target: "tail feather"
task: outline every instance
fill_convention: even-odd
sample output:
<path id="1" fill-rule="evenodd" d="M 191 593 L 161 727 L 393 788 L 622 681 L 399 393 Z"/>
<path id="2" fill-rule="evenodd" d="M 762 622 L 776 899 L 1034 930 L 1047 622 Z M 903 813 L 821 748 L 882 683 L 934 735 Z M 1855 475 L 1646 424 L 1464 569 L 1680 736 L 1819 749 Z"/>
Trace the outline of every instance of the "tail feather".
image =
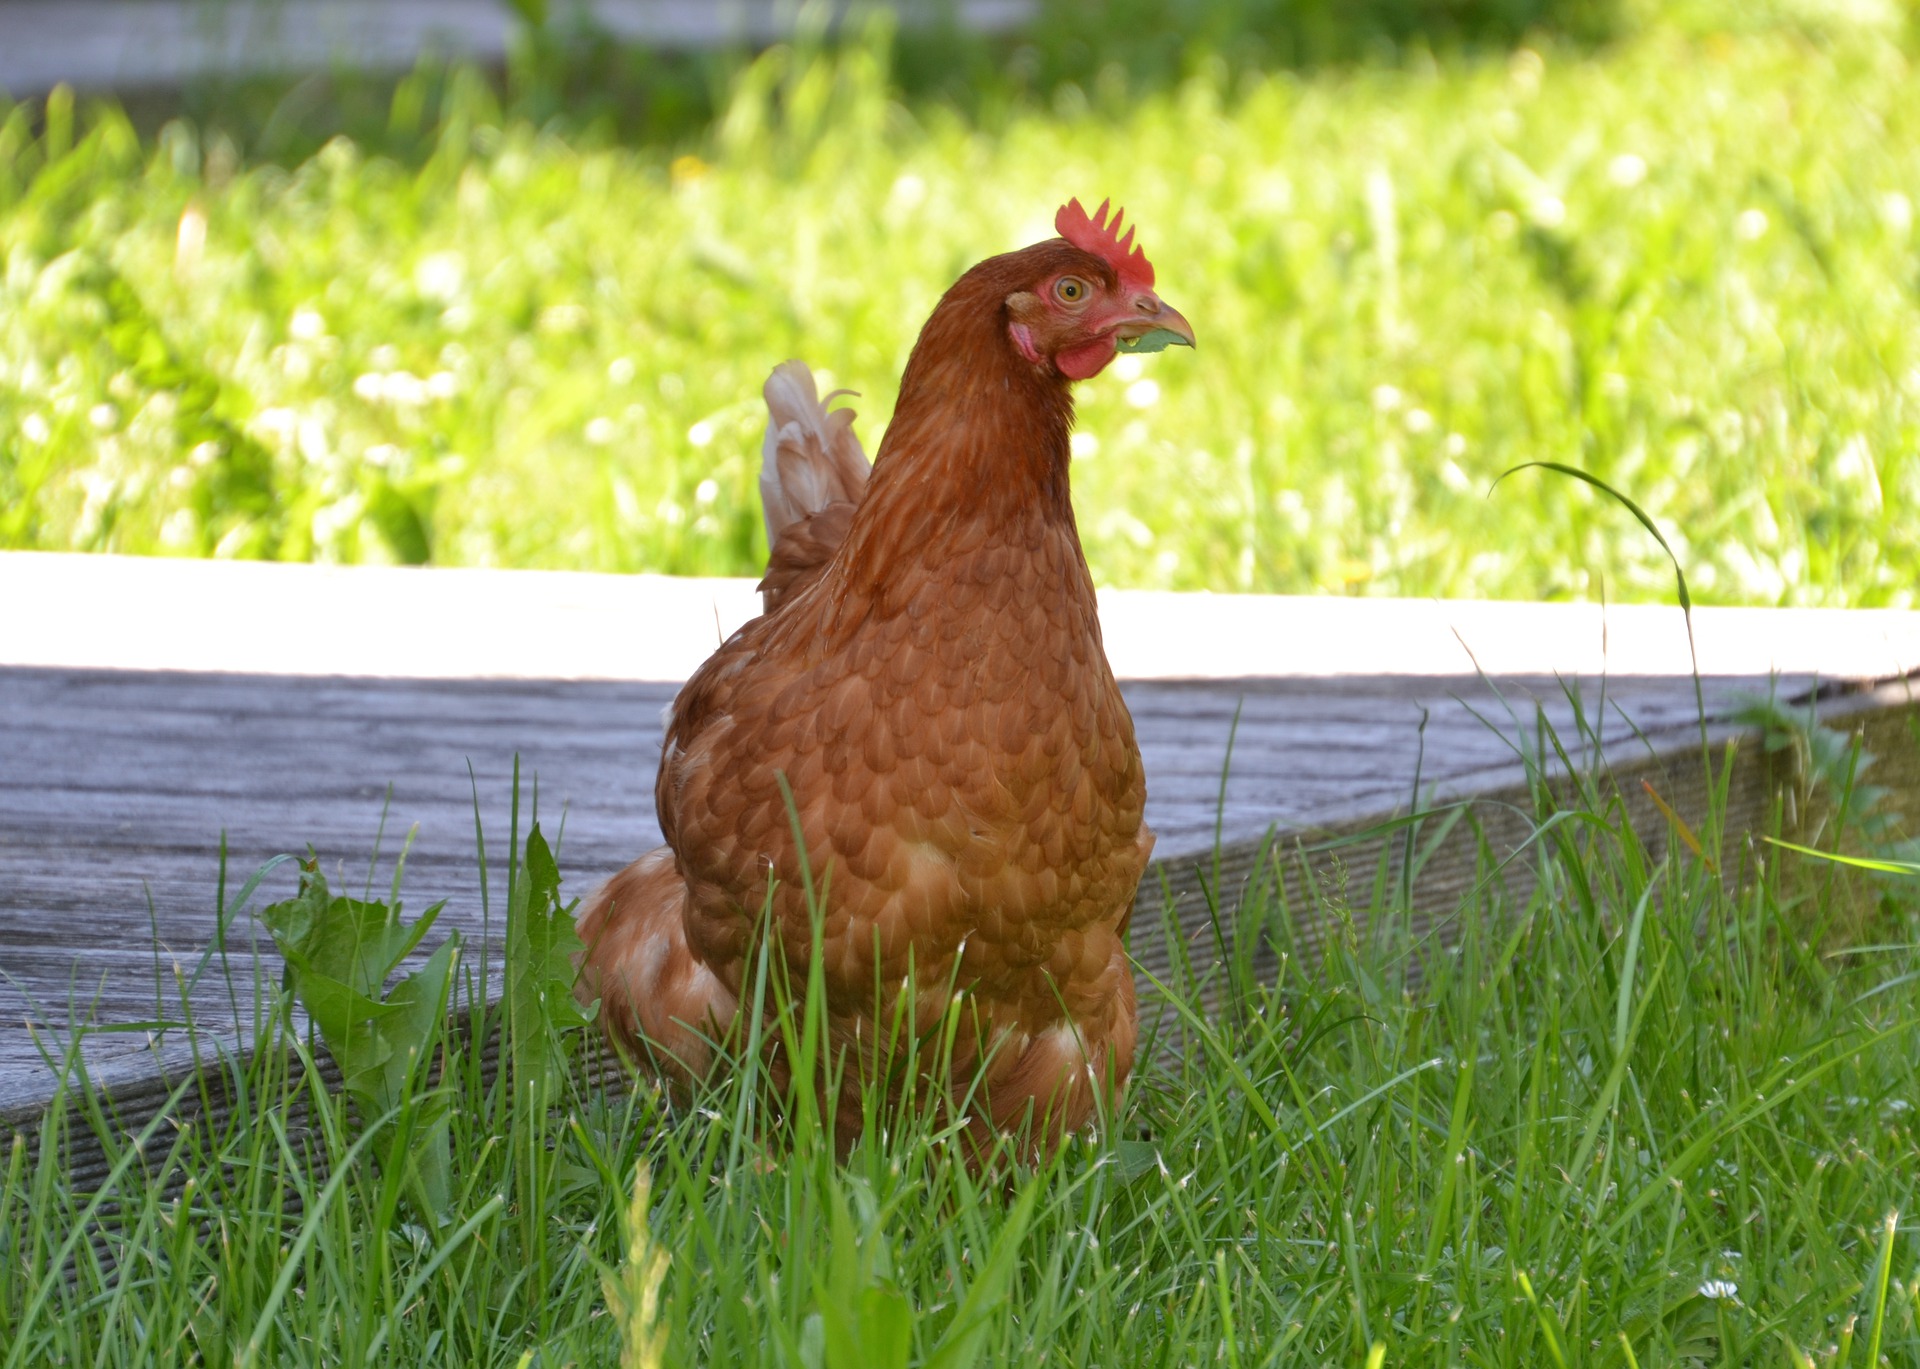
<path id="1" fill-rule="evenodd" d="M 763 446 L 760 482 L 770 554 L 768 572 L 760 587 L 767 612 L 818 574 L 844 539 L 854 509 L 864 492 L 871 467 L 852 429 L 855 414 L 849 409 L 829 410 L 825 405 L 848 391 L 834 391 L 821 400 L 811 369 L 796 358 L 776 367 L 763 388 L 770 418 Z"/>

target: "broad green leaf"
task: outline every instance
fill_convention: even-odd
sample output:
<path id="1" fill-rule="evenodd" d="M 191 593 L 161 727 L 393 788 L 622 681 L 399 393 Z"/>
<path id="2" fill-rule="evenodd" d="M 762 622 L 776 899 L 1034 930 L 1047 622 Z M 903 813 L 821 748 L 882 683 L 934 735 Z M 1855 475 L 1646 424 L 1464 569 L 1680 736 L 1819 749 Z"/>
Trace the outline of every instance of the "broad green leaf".
<path id="1" fill-rule="evenodd" d="M 383 1087 L 394 1102 L 424 1084 L 427 1068 L 444 1027 L 452 969 L 459 955 L 457 940 L 451 938 L 436 949 L 423 965 L 398 983 L 387 1001 L 393 1013 L 378 1024 L 389 1048 L 384 1065 Z M 436 1097 L 427 1104 L 426 1113 L 416 1124 L 412 1171 L 426 1212 L 440 1220 L 451 1212 L 449 1122 L 445 1100 Z"/>
<path id="2" fill-rule="evenodd" d="M 529 832 L 523 860 L 509 902 L 506 945 L 508 1035 L 516 1089 L 547 1097 L 566 1068 L 560 1033 L 587 1025 L 593 1017 L 574 1000 L 575 956 L 585 950 L 574 927 L 573 905 L 561 906 L 559 869 L 536 821 Z"/>
<path id="3" fill-rule="evenodd" d="M 1113 1152 L 1122 1184 L 1129 1185 L 1150 1174 L 1156 1173 L 1163 1165 L 1159 1150 L 1151 1142 L 1123 1139 L 1113 1142 Z"/>
<path id="4" fill-rule="evenodd" d="M 1193 343 L 1169 329 L 1156 328 L 1138 337 L 1120 338 L 1116 344 L 1117 351 L 1127 353 L 1156 353 L 1174 345 L 1192 347 Z"/>
<path id="5" fill-rule="evenodd" d="M 411 923 L 402 922 L 399 906 L 332 896 L 315 858 L 307 860 L 296 897 L 265 909 L 261 915 L 288 965 L 293 992 L 342 1072 L 342 1087 L 357 1105 L 362 1122 L 389 1114 L 416 1091 L 444 1028 L 451 969 L 458 955 L 457 938 L 451 938 L 382 996 L 388 981 L 434 923 L 445 904 L 435 904 Z M 449 1210 L 448 1124 L 443 1103 L 417 1098 L 412 1128 L 392 1134 L 412 1136 L 412 1153 L 382 1155 L 382 1165 L 407 1165 L 423 1210 L 437 1221 Z"/>

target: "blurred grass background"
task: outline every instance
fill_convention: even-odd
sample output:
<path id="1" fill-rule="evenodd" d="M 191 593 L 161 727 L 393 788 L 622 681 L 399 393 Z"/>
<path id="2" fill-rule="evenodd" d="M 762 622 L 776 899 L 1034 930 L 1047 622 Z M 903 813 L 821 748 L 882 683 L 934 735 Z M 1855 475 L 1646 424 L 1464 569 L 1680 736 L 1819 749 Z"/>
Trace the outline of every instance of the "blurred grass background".
<path id="1" fill-rule="evenodd" d="M 1200 351 L 1123 360 L 1082 390 L 1074 486 L 1090 563 L 1101 584 L 1219 590 L 1646 599 L 1671 593 L 1665 559 L 1626 514 L 1570 482 L 1525 473 L 1487 493 L 1500 471 L 1536 458 L 1579 464 L 1637 497 L 1668 529 L 1703 602 L 1910 606 L 1920 579 L 1920 119 L 1915 4 L 1494 0 L 1046 1 L 1018 39 L 900 31 L 884 15 L 755 53 L 655 56 L 529 18 L 504 72 L 426 62 L 399 82 L 353 76 L 207 87 L 132 108 L 68 96 L 0 108 L 0 547 L 755 575 L 765 552 L 755 480 L 764 374 L 795 354 L 861 395 L 859 432 L 877 446 L 909 346 L 940 292 L 973 260 L 1047 236 L 1057 203 L 1112 195 L 1136 217 L 1165 294 L 1196 322 Z"/>

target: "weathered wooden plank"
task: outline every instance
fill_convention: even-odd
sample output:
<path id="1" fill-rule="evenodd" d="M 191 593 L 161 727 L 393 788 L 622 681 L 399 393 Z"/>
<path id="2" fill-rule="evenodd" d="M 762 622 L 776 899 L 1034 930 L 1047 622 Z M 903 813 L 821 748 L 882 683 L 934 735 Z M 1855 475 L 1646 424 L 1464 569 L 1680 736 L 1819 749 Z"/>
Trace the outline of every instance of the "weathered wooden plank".
<path id="1" fill-rule="evenodd" d="M 392 781 L 387 851 L 418 823 L 407 883 L 415 901 L 449 894 L 446 925 L 474 933 L 482 924 L 473 836 L 474 789 L 499 857 L 508 822 L 505 794 L 515 752 L 539 782 L 549 828 L 566 812 L 562 859 L 576 893 L 657 839 L 650 794 L 668 685 L 614 682 L 417 681 L 26 669 L 0 672 L 0 954 L 13 987 L 0 994 L 0 1022 L 30 1017 L 48 1027 L 175 1016 L 169 981 L 175 960 L 190 968 L 214 934 L 218 833 L 229 837 L 228 895 L 266 858 L 311 842 L 357 882 Z M 1174 871 L 1212 852 L 1217 834 L 1228 874 L 1268 829 L 1325 826 L 1390 811 L 1408 801 L 1417 763 L 1425 789 L 1444 796 L 1512 782 L 1538 716 L 1570 735 L 1573 689 L 1612 729 L 1623 756 L 1646 748 L 1627 723 L 1658 744 L 1694 725 L 1692 682 L 1668 677 L 1607 681 L 1604 709 L 1598 681 L 1431 677 L 1130 683 L 1126 687 L 1143 742 L 1162 861 Z M 51 1083 L 35 1065 L 40 1047 L 20 1029 L 0 1029 L 0 1091 L 21 1100 Z M 217 1022 L 250 1010 L 248 983 L 237 1006 L 216 978 L 203 978 L 191 1004 L 196 1019 Z M 87 1059 L 100 1065 L 144 1052 L 139 1036 L 109 1035 L 88 1040 Z M 1766 681 L 1719 679 L 1702 682 L 1711 709 L 1724 710 Z M 1221 774 L 1230 733 L 1235 745 L 1221 814 Z M 279 897 L 293 884 L 285 869 L 263 892 Z"/>
<path id="2" fill-rule="evenodd" d="M 90 648 L 98 634 L 62 638 L 54 619 L 25 633 L 48 666 L 0 671 L 0 1024 L 136 1021 L 174 1013 L 173 962 L 193 968 L 217 925 L 218 834 L 229 838 L 228 896 L 264 859 L 310 842 L 357 884 L 385 805 L 389 856 L 417 823 L 407 885 L 412 905 L 447 894 L 445 925 L 474 934 L 483 924 L 473 829 L 475 790 L 496 863 L 504 851 L 512 758 L 537 779 L 549 835 L 566 815 L 561 860 L 577 893 L 658 839 L 651 803 L 662 710 L 675 686 L 618 679 L 416 679 L 61 667 L 59 650 Z M 1222 880 L 1242 880 L 1266 831 L 1358 830 L 1411 800 L 1415 770 L 1430 797 L 1512 789 L 1542 722 L 1572 741 L 1576 704 L 1600 730 L 1615 768 L 1654 764 L 1696 743 L 1695 686 L 1683 676 L 1482 678 L 1434 671 L 1430 641 L 1413 674 L 1131 681 L 1125 686 L 1145 754 L 1158 852 L 1182 913 L 1192 913 L 1202 861 L 1210 868 L 1217 839 Z M 229 567 L 245 584 L 308 595 L 312 612 L 345 612 L 330 594 L 344 584 L 354 616 L 384 602 L 427 600 L 456 615 L 476 599 L 450 591 L 468 583 L 546 603 L 558 584 L 579 613 L 604 616 L 635 587 L 603 577 L 438 576 Z M 1230 606 L 1271 624 L 1296 614 L 1320 622 L 1319 636 L 1279 633 L 1316 667 L 1353 663 L 1337 628 L 1359 613 L 1426 634 L 1447 615 L 1565 623 L 1535 606 L 1338 606 L 1241 601 Z M 26 558 L 95 581 L 94 613 L 166 612 L 150 578 L 230 583 L 227 571 L 204 566 L 128 567 L 71 558 Z M 53 1076 L 36 1067 L 47 1040 L 0 1025 L 0 1109 L 43 1096 Z M 122 1032 L 88 1039 L 87 1061 L 126 1083 L 178 1047 Z M 205 975 L 191 997 L 194 1017 L 214 1024 L 251 1011 L 254 984 L 245 972 L 237 994 Z M 675 632 L 695 638 L 723 600 L 739 611 L 740 586 L 681 586 Z M 1771 684 L 1765 674 L 1716 675 L 1700 682 L 1709 715 L 1717 720 Z M 1423 873 L 1423 896 L 1436 908 L 1463 887 L 1442 862 Z M 133 626 L 139 651 L 173 650 L 176 638 L 147 620 Z M 1909 621 L 1880 617 L 1868 632 L 1897 645 L 1913 638 Z M 405 647 L 406 622 L 392 620 L 378 651 L 347 657 L 365 661 Z M 1165 607 L 1151 596 L 1122 597 L 1102 611 L 1145 605 L 1143 622 Z M 1166 956 L 1149 933 L 1136 946 L 1150 968 Z M 271 949 L 262 946 L 247 968 L 274 977 Z M 1770 685 L 1791 694 L 1812 683 L 1804 672 Z M 522 662 L 498 655 L 466 664 L 520 670 Z M 293 874 L 283 868 L 262 896 L 287 893 Z M 1344 857 L 1353 868 L 1379 855 L 1357 847 Z M 1659 626 L 1651 611 L 1631 611 L 1641 630 Z M 216 655 L 226 647 L 209 637 L 192 649 Z M 1143 896 L 1143 911 L 1158 905 L 1157 878 Z M 0 579 L 23 563 L 0 557 Z M 672 647 L 697 660 L 697 642 Z M 1108 634 L 1124 655 L 1126 630 Z"/>
<path id="3" fill-rule="evenodd" d="M 1278 852 L 1265 836 L 1224 842 L 1199 856 L 1169 860 L 1161 870 L 1165 888 L 1142 896 L 1136 916 L 1162 918 L 1164 898 L 1174 937 L 1185 938 L 1196 961 L 1211 955 L 1210 889 L 1230 908 L 1256 879 L 1278 872 L 1296 915 L 1290 936 L 1301 955 L 1316 956 L 1332 924 L 1301 912 L 1342 887 L 1350 872 L 1368 884 L 1377 868 L 1398 880 L 1406 834 L 1364 835 L 1390 816 L 1408 811 L 1405 806 L 1304 826 L 1283 836 Z M 1684 729 L 1604 762 L 1608 784 L 1654 859 L 1664 859 L 1672 842 L 1670 822 L 1641 782 L 1650 782 L 1667 805 L 1700 830 L 1710 805 L 1701 742 L 1717 760 L 1733 754 L 1723 817 L 1731 879 L 1758 861 L 1778 858 L 1757 840 L 1782 817 L 1777 811 L 1783 788 L 1798 782 L 1791 753 L 1768 753 L 1757 734 L 1721 721 Z M 1412 931 L 1432 933 L 1441 947 L 1458 935 L 1451 919 L 1484 876 L 1477 857 L 1481 839 L 1496 856 L 1519 850 L 1534 828 L 1536 803 L 1530 784 L 1490 771 L 1471 784 L 1436 791 L 1425 807 L 1454 798 L 1470 800 L 1476 833 L 1459 830 L 1433 852 L 1412 888 Z M 1845 731 L 1877 759 L 1871 781 L 1887 789 L 1890 809 L 1911 828 L 1920 821 L 1920 676 L 1864 688 L 1841 690 L 1815 704 L 1820 725 Z M 1135 956 L 1146 974 L 1164 976 L 1177 949 L 1165 937 L 1135 938 Z M 1532 864 L 1518 861 L 1506 868 L 1496 887 L 1509 907 L 1517 906 L 1533 886 Z M 1263 951 L 1250 967 L 1257 976 L 1273 972 L 1274 958 Z M 1564 770 L 1554 786 L 1566 790 Z"/>
<path id="4" fill-rule="evenodd" d="M 208 79 L 227 80 L 358 70 L 401 73 L 430 53 L 484 63 L 504 62 L 518 38 L 513 12 L 487 0 L 332 0 L 325 4 L 287 4 L 280 0 L 227 0 L 212 9 L 196 0 L 7 0 L 4 11 L 7 42 L 0 50 L 0 87 L 23 99 L 64 82 L 84 91 L 177 88 Z M 792 35 L 796 10 L 776 0 L 578 0 L 566 13 L 627 44 L 653 50 L 709 50 L 741 45 L 763 46 Z M 907 23 L 924 26 L 954 18 L 976 32 L 1002 33 L 1031 21 L 1034 0 L 908 0 L 895 8 Z M 843 23 L 851 6 L 840 3 L 826 8 L 834 24 Z"/>
<path id="5" fill-rule="evenodd" d="M 165 1099 L 160 1082 L 193 1067 L 194 1057 L 176 1032 L 155 1041 L 140 1033 L 91 1038 L 86 1052 L 91 1076 L 114 1095 L 120 1116 L 131 1124 Z M 1860 728 L 1868 746 L 1886 757 L 1879 775 L 1911 804 L 1920 789 L 1920 749 L 1911 745 L 1917 723 L 1911 695 L 1897 688 L 1834 701 L 1826 710 L 1828 719 Z M 1657 853 L 1664 843 L 1665 823 L 1632 783 L 1639 774 L 1653 775 L 1671 803 L 1692 816 L 1704 806 L 1696 735 L 1646 749 L 1615 766 L 1620 791 Z M 1230 894 L 1247 880 L 1259 852 L 1244 843 L 1165 863 L 1179 935 L 1189 937 L 1206 953 L 1207 921 L 1200 913 L 1200 880 L 1203 874 Z M 1414 926 L 1447 938 L 1446 914 L 1470 886 L 1476 874 L 1469 842 L 1446 844 L 1421 873 Z M 1757 746 L 1744 749 L 1732 786 L 1730 822 L 1737 829 L 1761 825 L 1772 789 L 1771 764 Z M 1478 809 L 1481 826 L 1495 849 L 1513 849 L 1527 834 L 1528 794 L 1511 783 Z M 194 1000 L 197 1019 L 216 1028 L 202 1038 L 201 1049 L 217 1051 L 236 1038 L 216 1025 L 236 1013 L 249 1018 L 254 1006 L 246 992 L 223 1001 L 219 984 L 204 984 Z M 1160 934 L 1161 893 L 1143 889 L 1136 952 L 1148 973 L 1165 973 L 1173 948 Z M 1338 857 L 1349 869 L 1365 872 L 1382 858 L 1392 867 L 1398 854 L 1394 838 L 1375 838 L 1341 850 Z M 124 988 L 101 997 L 97 1010 L 110 1020 L 128 1021 L 153 1011 L 149 993 L 127 993 Z M 1287 863 L 1286 876 L 1296 896 L 1326 875 L 1310 854 Z M 30 1113 L 38 1097 L 15 1087 L 0 1094 L 0 1118 Z M 1377 811 L 1350 822 L 1319 825 L 1320 836 L 1362 830 L 1385 814 Z M 1296 928 L 1296 944 L 1303 953 L 1314 954 L 1324 930 L 1308 922 Z M 148 950 L 122 949 L 112 958 L 129 967 L 146 968 L 152 958 Z M 0 1050 L 0 1069 L 38 1062 L 34 1054 Z M 83 1147 L 73 1156 L 77 1174 L 100 1162 Z M 1710 738 L 1716 747 L 1734 730 L 1716 725 Z M 1515 896 L 1524 892 L 1525 868 L 1517 866 Z M 0 991 L 0 1012 L 12 1013 L 14 1004 Z M 271 977 L 270 954 L 261 967 Z M 1256 961 L 1256 971 L 1272 967 Z"/>
<path id="6" fill-rule="evenodd" d="M 54 1084 L 42 1057 L 88 1023 L 133 1024 L 174 1015 L 217 927 L 218 836 L 229 839 L 228 897 L 264 859 L 313 843 L 345 888 L 359 886 L 385 805 L 388 859 L 417 823 L 406 887 L 410 907 L 447 895 L 446 926 L 476 937 L 484 927 L 473 828 L 476 787 L 496 894 L 502 885 L 513 757 L 538 781 L 548 835 L 566 818 L 560 861 L 576 894 L 658 839 L 651 801 L 664 703 L 716 639 L 755 610 L 747 583 L 552 574 L 339 569 L 0 554 L 0 1118 L 31 1114 Z M 1359 834 L 1412 801 L 1416 769 L 1425 801 L 1481 795 L 1477 821 L 1499 850 L 1526 839 L 1525 767 L 1549 725 L 1584 767 L 1597 757 L 1573 727 L 1576 709 L 1601 733 L 1600 753 L 1656 846 L 1665 830 L 1634 778 L 1643 774 L 1690 817 L 1702 802 L 1692 658 L 1677 613 L 1652 607 L 1297 600 L 1117 593 L 1101 596 L 1108 652 L 1122 672 L 1146 760 L 1160 865 L 1142 893 L 1134 949 L 1148 970 L 1162 970 L 1179 947 L 1161 934 L 1161 877 L 1173 895 L 1172 938 L 1205 942 L 1202 877 L 1231 897 L 1251 876 L 1266 834 Z M 1802 694 L 1818 671 L 1881 677 L 1920 664 L 1920 615 L 1703 610 L 1694 617 L 1706 710 L 1716 741 L 1745 694 Z M 233 985 L 210 966 L 188 994 L 201 1037 L 126 1031 L 84 1036 L 86 1066 L 133 1121 L 164 1097 L 161 1080 L 193 1065 L 193 1050 L 230 1049 L 279 971 L 269 946 L 246 917 L 234 923 Z M 1828 716 L 1858 716 L 1896 789 L 1920 793 L 1920 748 L 1904 741 L 1911 702 L 1893 693 L 1830 701 Z M 1437 931 L 1475 876 L 1472 843 L 1450 840 L 1420 873 L 1413 917 Z M 1295 894 L 1399 858 L 1401 845 L 1375 835 L 1330 856 L 1300 850 L 1282 866 Z M 1750 746 L 1736 771 L 1733 821 L 1758 822 L 1774 789 L 1769 764 Z M 272 609 L 309 625 L 300 636 L 238 642 L 224 624 Z M 539 614 L 555 646 L 533 660 L 494 627 Z M 1308 917 L 1296 939 L 1311 954 L 1322 930 Z M 294 883 L 284 867 L 261 891 L 278 898 Z M 215 600 L 233 609 L 217 619 L 191 608 Z"/>
<path id="7" fill-rule="evenodd" d="M 731 616 L 751 612 L 751 592 L 736 582 L 642 584 L 621 578 L 138 563 L 54 557 L 0 557 L 0 583 L 52 575 L 80 593 L 0 598 L 0 659 L 41 662 L 0 675 L 0 1116 L 28 1117 L 53 1087 L 43 1055 L 83 1032 L 86 1067 L 135 1122 L 200 1050 L 230 1049 L 279 966 L 250 919 L 232 925 L 234 988 L 210 965 L 187 997 L 203 1034 L 86 1033 L 86 1024 L 170 1020 L 219 925 L 217 838 L 228 833 L 228 898 L 264 858 L 310 843 L 357 888 L 392 781 L 387 854 L 419 823 L 406 883 L 410 906 L 449 896 L 445 923 L 477 939 L 484 923 L 472 826 L 475 787 L 496 863 L 504 852 L 512 758 L 539 782 L 548 835 L 566 815 L 561 863 L 576 894 L 658 839 L 652 807 L 662 708 L 675 688 L 646 673 L 665 659 L 696 663 Z M 1535 605 L 1427 605 L 1104 594 L 1109 652 L 1153 677 L 1125 685 L 1146 761 L 1160 866 L 1140 896 L 1135 951 L 1153 973 L 1178 949 L 1161 934 L 1162 876 L 1173 898 L 1175 940 L 1204 941 L 1202 877 L 1232 897 L 1251 877 L 1269 828 L 1294 836 L 1359 834 L 1413 800 L 1415 767 L 1427 802 L 1480 794 L 1479 829 L 1503 852 L 1526 838 L 1525 756 L 1539 753 L 1542 723 L 1572 742 L 1575 704 L 1605 738 L 1604 756 L 1650 842 L 1665 842 L 1665 827 L 1633 779 L 1645 775 L 1690 817 L 1701 804 L 1696 702 L 1676 613 Z M 1705 611 L 1694 620 L 1711 675 L 1700 683 L 1716 740 L 1744 695 L 1805 692 L 1812 670 L 1907 668 L 1920 646 L 1920 615 Z M 268 677 L 206 668 L 262 661 L 176 609 L 238 587 L 242 596 L 296 604 L 327 649 L 267 652 Z M 457 630 L 421 640 L 419 624 L 459 623 L 504 598 L 556 625 L 561 649 L 535 663 Z M 1831 701 L 1830 717 L 1856 710 L 1896 790 L 1920 794 L 1908 701 L 1892 694 Z M 1376 834 L 1333 855 L 1297 848 L 1283 874 L 1301 907 L 1345 870 L 1395 869 L 1403 847 Z M 1420 872 L 1413 917 L 1438 932 L 1476 876 L 1473 844 L 1450 840 Z M 1760 822 L 1773 781 L 1758 748 L 1746 747 L 1732 792 L 1735 824 Z M 607 622 L 645 623 L 637 652 L 602 631 Z M 1207 674 L 1254 669 L 1249 678 L 1167 679 L 1173 661 Z M 1495 682 L 1470 674 L 1461 639 L 1502 672 Z M 1602 660 L 1643 662 L 1647 675 L 1596 678 Z M 1295 938 L 1310 953 L 1322 928 L 1306 917 Z M 281 869 L 262 897 L 285 895 L 293 873 Z"/>

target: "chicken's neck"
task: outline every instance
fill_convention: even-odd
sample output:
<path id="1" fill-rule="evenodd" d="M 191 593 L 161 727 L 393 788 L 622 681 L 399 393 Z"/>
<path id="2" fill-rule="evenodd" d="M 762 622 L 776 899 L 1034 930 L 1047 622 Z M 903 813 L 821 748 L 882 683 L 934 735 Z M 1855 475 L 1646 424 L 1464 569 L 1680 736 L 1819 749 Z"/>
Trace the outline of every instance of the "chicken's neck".
<path id="1" fill-rule="evenodd" d="M 1000 309 L 953 309 L 951 296 L 924 329 L 903 377 L 900 401 L 875 460 L 873 473 L 842 554 L 847 589 L 877 594 L 909 559 L 934 566 L 950 552 L 957 555 L 1008 542 L 1030 546 L 1036 536 L 1062 536 L 1071 545 L 1080 580 L 1086 578 L 1071 506 L 1068 469 L 1073 406 L 1065 381 L 1042 373 L 1008 346 Z"/>

